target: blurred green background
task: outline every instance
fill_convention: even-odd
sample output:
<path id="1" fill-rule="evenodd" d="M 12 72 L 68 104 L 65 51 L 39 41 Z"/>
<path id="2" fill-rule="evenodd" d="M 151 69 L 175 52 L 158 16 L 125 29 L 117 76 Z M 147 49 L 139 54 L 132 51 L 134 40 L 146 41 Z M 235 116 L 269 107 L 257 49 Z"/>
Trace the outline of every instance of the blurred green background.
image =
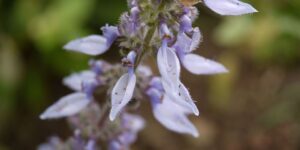
<path id="1" fill-rule="evenodd" d="M 145 107 L 144 115 L 147 119 L 147 126 L 141 133 L 133 149 L 186 150 L 293 150 L 300 149 L 300 22 L 300 0 L 248 0 L 260 12 L 255 14 L 233 17 L 223 17 L 215 14 L 200 4 L 196 5 L 200 10 L 200 16 L 193 25 L 201 27 L 204 38 L 202 44 L 196 52 L 202 55 L 220 61 L 230 70 L 229 74 L 210 76 L 195 76 L 183 70 L 182 80 L 190 90 L 193 97 L 202 113 L 199 117 L 191 117 L 192 120 L 200 131 L 201 137 L 196 139 L 189 136 L 175 134 L 167 130 L 154 120 L 149 106 Z M 46 107 L 62 96 L 70 92 L 61 82 L 63 77 L 73 72 L 87 68 L 87 62 L 90 57 L 80 54 L 63 51 L 62 46 L 72 39 L 91 34 L 100 34 L 100 27 L 108 23 L 113 25 L 118 23 L 118 17 L 122 12 L 127 10 L 126 1 L 118 0 L 0 0 L 0 150 L 28 150 L 35 149 L 38 144 L 45 142 L 50 135 L 58 135 L 64 139 L 72 134 L 64 120 L 46 121 L 39 120 L 38 116 Z M 112 63 L 120 60 L 117 47 L 113 47 L 109 52 L 98 58 L 104 58 Z"/>

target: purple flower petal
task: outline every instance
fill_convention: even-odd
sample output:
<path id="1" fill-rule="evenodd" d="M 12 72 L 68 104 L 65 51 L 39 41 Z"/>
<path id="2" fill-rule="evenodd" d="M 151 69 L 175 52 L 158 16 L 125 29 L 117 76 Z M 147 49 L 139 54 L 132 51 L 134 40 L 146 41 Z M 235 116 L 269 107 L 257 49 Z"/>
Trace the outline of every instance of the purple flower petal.
<path id="1" fill-rule="evenodd" d="M 92 55 L 99 55 L 107 51 L 109 47 L 108 45 L 108 41 L 105 37 L 97 35 L 91 35 L 86 37 L 74 40 L 68 43 L 64 46 L 64 49 L 72 51 L 80 52 L 85 54 Z"/>
<path id="2" fill-rule="evenodd" d="M 162 79 L 162 83 L 168 97 L 170 97 L 171 100 L 182 108 L 186 114 L 194 113 L 194 114 L 198 116 L 199 115 L 199 111 L 197 107 L 191 97 L 187 89 L 181 82 L 175 83 L 175 82 L 171 85 L 166 82 L 163 80 Z"/>
<path id="3" fill-rule="evenodd" d="M 103 30 L 103 35 L 107 40 L 107 48 L 109 48 L 115 40 L 120 34 L 117 27 L 115 26 L 111 26 L 107 25 L 101 28 L 102 32 Z"/>
<path id="4" fill-rule="evenodd" d="M 55 103 L 49 107 L 48 106 L 47 110 L 40 115 L 40 118 L 44 120 L 45 119 L 52 119 L 64 117 L 71 116 L 76 114 L 86 107 L 90 102 L 85 93 L 77 92 L 76 92 L 63 97 L 60 99 Z"/>
<path id="5" fill-rule="evenodd" d="M 223 65 L 219 63 L 212 60 L 207 59 L 201 56 L 194 54 L 186 54 L 181 60 L 184 67 L 190 72 L 194 74 L 199 74 L 197 75 L 204 74 L 208 74 L 206 75 L 212 74 L 227 73 L 228 71 Z"/>
<path id="6" fill-rule="evenodd" d="M 175 52 L 174 53 L 174 49 L 163 46 L 159 49 L 157 56 L 157 62 L 158 68 L 160 73 L 164 79 L 170 82 L 177 82 L 179 81 L 180 73 L 180 64 L 177 56 Z"/>
<path id="7" fill-rule="evenodd" d="M 185 133 L 193 135 L 194 137 L 198 137 L 198 132 L 194 125 L 189 121 L 187 117 L 184 113 L 183 108 L 176 104 L 171 100 L 170 100 L 168 96 L 164 96 L 162 103 L 158 103 L 154 105 L 153 104 L 153 109 L 154 117 L 163 125 L 170 130 L 180 133 Z"/>
<path id="8" fill-rule="evenodd" d="M 205 5 L 212 10 L 217 13 L 223 15 L 241 15 L 245 14 L 254 13 L 258 11 L 249 4 L 242 2 L 238 0 L 204 0 Z"/>
<path id="9" fill-rule="evenodd" d="M 88 71 L 83 71 L 78 73 L 74 73 L 69 76 L 64 78 L 63 80 L 63 84 L 72 89 L 73 90 L 78 91 L 82 91 L 82 86 L 83 82 L 96 82 L 96 74 L 94 72 L 87 70 Z"/>
<path id="10" fill-rule="evenodd" d="M 109 117 L 111 121 L 115 119 L 117 115 L 122 109 L 122 108 L 126 106 L 127 103 L 131 100 L 134 90 L 136 82 L 136 78 L 135 74 L 130 75 L 127 73 L 126 73 L 119 79 L 112 90 L 111 96 L 112 106 Z"/>

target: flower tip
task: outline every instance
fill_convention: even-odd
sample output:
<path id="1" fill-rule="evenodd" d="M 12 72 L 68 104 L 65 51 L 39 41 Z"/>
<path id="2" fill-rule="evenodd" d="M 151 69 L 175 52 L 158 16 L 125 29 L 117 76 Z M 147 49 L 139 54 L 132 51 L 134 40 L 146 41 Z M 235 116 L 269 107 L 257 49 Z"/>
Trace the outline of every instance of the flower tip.
<path id="1" fill-rule="evenodd" d="M 200 114 L 198 109 L 196 109 L 195 111 L 194 109 L 194 114 L 197 116 L 201 115 Z"/>
<path id="2" fill-rule="evenodd" d="M 42 120 L 46 120 L 47 118 L 45 114 L 44 113 L 42 114 L 38 117 Z"/>
<path id="3" fill-rule="evenodd" d="M 198 131 L 194 132 L 192 134 L 193 137 L 198 138 L 199 136 L 199 135 Z"/>
<path id="4" fill-rule="evenodd" d="M 115 113 L 112 113 L 112 111 L 109 115 L 109 117 L 110 121 L 114 121 L 116 117 Z"/>
<path id="5" fill-rule="evenodd" d="M 224 66 L 223 65 L 221 69 L 220 67 L 219 73 L 229 73 L 229 70 Z"/>

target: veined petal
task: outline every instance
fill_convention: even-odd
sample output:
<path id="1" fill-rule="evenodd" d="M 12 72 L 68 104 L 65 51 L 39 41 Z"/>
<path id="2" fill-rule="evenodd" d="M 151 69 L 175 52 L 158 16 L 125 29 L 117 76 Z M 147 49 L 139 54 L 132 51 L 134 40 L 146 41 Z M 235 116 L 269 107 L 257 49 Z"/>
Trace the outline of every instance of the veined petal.
<path id="1" fill-rule="evenodd" d="M 83 82 L 96 82 L 96 74 L 92 71 L 86 70 L 88 71 L 83 71 L 79 73 L 74 73 L 69 76 L 64 78 L 63 80 L 63 84 L 67 86 L 73 90 L 77 91 L 81 91 L 82 90 L 82 86 Z"/>
<path id="2" fill-rule="evenodd" d="M 109 47 L 107 43 L 108 42 L 107 39 L 102 36 L 96 35 L 91 35 L 86 37 L 74 40 L 68 43 L 64 46 L 64 49 L 72 51 L 80 52 L 85 54 L 92 55 L 99 55 L 107 51 Z"/>
<path id="3" fill-rule="evenodd" d="M 157 63 L 159 71 L 163 78 L 169 81 L 170 82 L 177 82 L 179 81 L 180 73 L 180 64 L 177 56 L 173 49 L 169 48 L 163 48 L 163 47 L 159 49 L 157 56 Z"/>
<path id="4" fill-rule="evenodd" d="M 193 100 L 190 95 L 187 89 L 181 82 L 175 83 L 175 82 L 171 84 L 171 85 L 163 80 L 162 79 L 162 83 L 164 88 L 166 92 L 166 95 L 175 103 L 182 108 L 183 111 L 184 109 L 184 113 L 189 114 L 193 113 L 197 116 L 199 115 L 199 111 Z"/>
<path id="5" fill-rule="evenodd" d="M 228 71 L 223 65 L 219 63 L 212 60 L 207 59 L 201 56 L 194 54 L 186 54 L 181 60 L 184 67 L 190 72 L 194 74 L 212 74 L 227 73 Z"/>
<path id="6" fill-rule="evenodd" d="M 60 99 L 55 103 L 49 107 L 48 107 L 46 111 L 41 114 L 40 117 L 42 119 L 52 119 L 64 117 L 71 116 L 76 114 L 86 107 L 90 102 L 85 93 L 77 92 L 76 92 L 63 97 Z"/>
<path id="7" fill-rule="evenodd" d="M 136 82 L 136 78 L 135 74 L 130 75 L 127 73 L 126 73 L 119 79 L 112 90 L 111 96 L 112 106 L 109 117 L 110 117 L 110 120 L 114 120 L 123 107 L 125 107 L 127 103 L 131 100 L 134 90 Z"/>
<path id="8" fill-rule="evenodd" d="M 180 133 L 185 133 L 193 135 L 194 137 L 198 137 L 198 132 L 194 125 L 188 120 L 187 116 L 183 113 L 182 108 L 169 99 L 169 97 L 168 96 L 164 96 L 163 102 L 159 104 L 153 105 L 153 109 L 154 117 L 164 126 L 170 130 Z"/>
<path id="9" fill-rule="evenodd" d="M 258 11 L 249 4 L 242 2 L 238 0 L 204 0 L 205 5 L 212 10 L 217 13 L 223 15 L 241 15 L 245 14 L 254 13 Z"/>

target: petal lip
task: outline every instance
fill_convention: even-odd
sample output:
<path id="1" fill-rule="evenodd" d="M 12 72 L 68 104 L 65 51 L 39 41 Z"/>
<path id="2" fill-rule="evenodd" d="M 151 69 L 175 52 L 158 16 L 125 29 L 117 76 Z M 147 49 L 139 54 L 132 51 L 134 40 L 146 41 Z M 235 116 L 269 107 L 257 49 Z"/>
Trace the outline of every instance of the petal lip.
<path id="1" fill-rule="evenodd" d="M 74 115 L 78 113 L 83 109 L 91 102 L 87 97 L 85 93 L 77 92 L 70 94 L 63 97 L 59 99 L 59 100 L 49 107 L 40 115 L 40 119 L 44 120 L 47 119 L 55 119 L 70 116 Z"/>
<path id="2" fill-rule="evenodd" d="M 182 63 L 185 68 L 190 72 L 194 74 L 201 75 L 207 75 L 216 74 L 227 73 L 228 71 L 223 65 L 219 63 L 212 60 L 207 59 L 199 55 L 193 54 L 186 54 L 181 60 Z"/>
<path id="3" fill-rule="evenodd" d="M 112 88 L 111 99 L 111 110 L 109 116 L 110 120 L 112 121 L 116 118 L 119 113 L 126 105 L 131 99 L 132 98 L 136 82 L 136 78 L 135 74 L 128 75 L 130 74 L 127 73 L 123 75 L 122 75 L 115 85 L 113 89 Z"/>
<path id="4" fill-rule="evenodd" d="M 105 37 L 98 35 L 91 35 L 89 36 L 73 40 L 66 44 L 63 48 L 67 50 L 72 51 L 83 53 L 89 55 L 99 55 L 107 51 L 109 47 L 107 43 L 108 41 Z"/>
<path id="5" fill-rule="evenodd" d="M 242 2 L 238 0 L 204 0 L 204 4 L 209 8 L 215 12 L 221 15 L 229 15 L 234 16 L 258 12 L 254 7 L 249 4 Z"/>
<path id="6" fill-rule="evenodd" d="M 178 107 L 180 106 L 182 110 L 185 114 L 192 114 L 192 113 L 197 116 L 199 115 L 199 111 L 197 107 L 191 97 L 187 89 L 180 81 L 176 83 L 175 82 L 171 82 L 171 83 L 164 80 L 162 80 L 162 85 L 166 92 L 166 95 L 164 96 L 168 96 L 171 100 L 172 101 L 178 105 Z"/>

